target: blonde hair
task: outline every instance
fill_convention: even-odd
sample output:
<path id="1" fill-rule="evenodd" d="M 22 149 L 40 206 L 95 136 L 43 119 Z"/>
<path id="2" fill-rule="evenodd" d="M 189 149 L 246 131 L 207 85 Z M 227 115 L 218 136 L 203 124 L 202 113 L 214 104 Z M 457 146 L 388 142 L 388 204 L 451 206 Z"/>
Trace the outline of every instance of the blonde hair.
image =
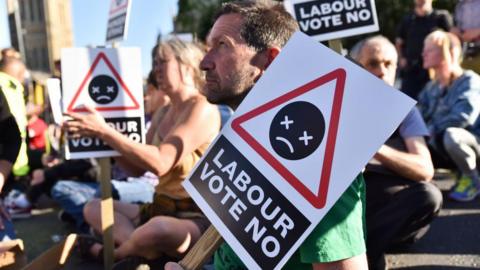
<path id="1" fill-rule="evenodd" d="M 452 65 L 456 68 L 460 67 L 460 64 L 462 60 L 462 53 L 461 43 L 457 36 L 451 33 L 441 30 L 437 30 L 430 33 L 425 39 L 424 44 L 431 43 L 440 48 L 442 52 L 442 56 L 444 60 Z M 429 74 L 431 79 L 435 79 L 435 74 L 434 70 L 430 67 Z"/>
<path id="2" fill-rule="evenodd" d="M 185 42 L 177 38 L 172 38 L 165 41 L 163 41 L 157 44 L 156 49 L 157 55 L 162 55 L 162 49 L 166 47 L 172 50 L 173 54 L 175 58 L 179 63 L 192 69 L 194 84 L 197 89 L 201 89 L 204 84 L 204 74 L 200 67 L 200 63 L 204 56 L 204 50 L 198 45 L 194 43 L 190 42 Z"/>

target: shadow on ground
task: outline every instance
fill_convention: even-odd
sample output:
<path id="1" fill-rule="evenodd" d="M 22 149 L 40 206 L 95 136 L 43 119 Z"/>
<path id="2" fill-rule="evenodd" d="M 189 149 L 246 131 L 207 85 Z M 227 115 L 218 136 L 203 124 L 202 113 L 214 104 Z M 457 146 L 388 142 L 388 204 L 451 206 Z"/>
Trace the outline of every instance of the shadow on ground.
<path id="1" fill-rule="evenodd" d="M 406 250 L 388 254 L 387 259 L 391 269 L 402 270 L 427 270 L 480 269 L 480 198 L 475 199 L 474 201 L 462 203 L 453 201 L 448 198 L 448 193 L 454 182 L 453 177 L 444 175 L 439 177 L 436 176 L 436 183 L 442 191 L 444 198 L 444 204 L 439 215 L 432 223 L 430 229 L 424 237 Z"/>

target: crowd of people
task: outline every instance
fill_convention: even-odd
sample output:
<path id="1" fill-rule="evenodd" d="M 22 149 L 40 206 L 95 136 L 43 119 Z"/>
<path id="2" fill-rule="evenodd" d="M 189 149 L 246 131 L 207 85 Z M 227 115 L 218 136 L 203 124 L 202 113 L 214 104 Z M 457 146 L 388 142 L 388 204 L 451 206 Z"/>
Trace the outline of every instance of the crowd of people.
<path id="1" fill-rule="evenodd" d="M 112 185 L 114 204 L 115 269 L 130 269 L 132 262 L 161 263 L 168 269 L 180 269 L 180 265 L 173 263 L 184 256 L 211 224 L 181 185 L 225 123 L 298 28 L 297 22 L 277 2 L 240 0 L 223 4 L 215 17 L 205 45 L 172 37 L 157 44 L 152 51 L 153 61 L 144 92 L 147 128 L 146 144 L 135 143 L 111 127 L 93 107 L 87 106 L 87 113 L 69 113 L 61 127 L 46 124 L 41 117 L 45 110 L 24 101 L 24 83 L 26 79 L 26 67 L 17 51 L 4 48 L 0 62 L 0 166 L 0 188 L 3 199 L 0 214 L 0 236 L 4 239 L 15 239 L 15 231 L 5 229 L 11 224 L 10 217 L 28 217 L 42 195 L 50 196 L 61 207 L 60 220 L 73 224 L 80 235 L 76 246 L 84 259 L 102 261 L 103 246 L 99 236 L 102 232 L 98 166 L 94 159 L 64 160 L 61 145 L 64 136 L 98 137 L 122 155 L 112 159 Z M 462 202 L 474 200 L 480 193 L 480 174 L 476 164 L 480 153 L 480 75 L 480 0 L 459 0 L 452 17 L 448 11 L 433 9 L 431 0 L 414 0 L 414 9 L 399 22 L 397 38 L 393 42 L 381 35 L 370 36 L 358 42 L 349 52 L 350 59 L 389 85 L 394 87 L 396 80 L 401 82 L 400 91 L 419 101 L 397 129 L 378 151 L 286 264 L 285 269 L 386 269 L 385 252 L 392 248 L 413 244 L 424 235 L 441 208 L 444 198 L 433 180 L 435 168 L 449 168 L 456 176 L 457 181 L 448 194 L 449 199 Z M 222 244 L 213 257 L 214 269 L 244 269 L 244 265 L 229 244 Z"/>

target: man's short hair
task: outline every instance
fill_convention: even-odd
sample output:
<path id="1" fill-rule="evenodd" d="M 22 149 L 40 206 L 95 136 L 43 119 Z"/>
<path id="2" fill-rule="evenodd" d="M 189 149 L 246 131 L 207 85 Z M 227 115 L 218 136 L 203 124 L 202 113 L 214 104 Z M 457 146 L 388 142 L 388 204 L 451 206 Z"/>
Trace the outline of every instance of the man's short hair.
<path id="1" fill-rule="evenodd" d="M 14 49 L 15 48 L 9 47 L 11 48 L 5 48 L 1 50 L 1 56 L 0 58 L 5 58 L 10 57 L 14 58 L 21 59 L 21 56 L 19 52 Z"/>
<path id="2" fill-rule="evenodd" d="M 358 62 L 360 59 L 362 51 L 365 46 L 370 46 L 374 44 L 380 44 L 383 46 L 388 46 L 390 50 L 394 51 L 396 56 L 397 55 L 395 47 L 391 41 L 387 38 L 385 36 L 379 35 L 375 35 L 361 40 L 354 45 L 350 51 L 349 56 L 354 60 Z"/>
<path id="3" fill-rule="evenodd" d="M 21 65 L 24 67 L 25 66 L 22 60 L 18 58 L 14 57 L 5 57 L 0 60 L 0 71 L 5 71 L 8 67 L 8 66 L 16 64 Z"/>
<path id="4" fill-rule="evenodd" d="M 272 47 L 283 47 L 294 32 L 298 30 L 298 25 L 294 18 L 287 12 L 281 4 L 268 0 L 239 0 L 227 3 L 224 3 L 214 18 L 214 20 L 218 19 L 220 16 L 228 14 L 240 14 L 243 18 L 243 24 L 240 30 L 241 37 L 246 41 L 247 45 L 254 48 L 258 53 Z"/>

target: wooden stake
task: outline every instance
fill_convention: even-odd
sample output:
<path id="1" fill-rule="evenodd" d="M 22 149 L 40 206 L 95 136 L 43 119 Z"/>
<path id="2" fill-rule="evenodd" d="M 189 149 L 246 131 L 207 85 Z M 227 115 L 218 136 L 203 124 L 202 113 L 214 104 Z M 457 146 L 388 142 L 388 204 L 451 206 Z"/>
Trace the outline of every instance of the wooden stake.
<path id="1" fill-rule="evenodd" d="M 330 48 L 340 54 L 342 54 L 342 45 L 341 40 L 337 39 L 333 40 L 330 40 L 328 41 L 329 45 Z"/>
<path id="2" fill-rule="evenodd" d="M 66 262 L 74 246 L 77 236 L 76 234 L 69 234 L 65 240 L 55 245 L 46 251 L 26 266 L 23 270 L 34 270 L 38 269 L 49 270 L 58 270 L 62 268 Z"/>
<path id="3" fill-rule="evenodd" d="M 182 260 L 178 263 L 186 270 L 195 270 L 200 269 L 205 263 L 214 253 L 218 248 L 224 241 L 220 234 L 218 232 L 212 224 L 210 226 Z"/>
<path id="4" fill-rule="evenodd" d="M 110 158 L 99 158 L 98 162 L 100 166 L 101 197 L 101 218 L 103 242 L 104 269 L 109 270 L 112 268 L 114 261 L 114 247 L 113 230 L 114 218 L 113 203 L 111 187 L 111 167 Z M 118 48 L 118 43 L 112 43 L 112 48 Z"/>
<path id="5" fill-rule="evenodd" d="M 113 227 L 114 220 L 113 209 L 113 203 L 111 187 L 111 169 L 110 158 L 99 158 L 98 160 L 100 167 L 101 196 L 101 219 L 102 227 L 104 259 L 104 269 L 111 269 L 113 265 L 114 259 L 114 250 Z"/>

